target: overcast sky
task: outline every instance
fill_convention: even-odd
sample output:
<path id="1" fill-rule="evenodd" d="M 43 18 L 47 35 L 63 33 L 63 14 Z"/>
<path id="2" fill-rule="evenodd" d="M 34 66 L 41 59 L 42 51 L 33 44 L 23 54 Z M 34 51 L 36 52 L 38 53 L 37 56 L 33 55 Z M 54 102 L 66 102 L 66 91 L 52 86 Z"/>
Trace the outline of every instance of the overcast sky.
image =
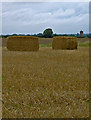
<path id="1" fill-rule="evenodd" d="M 2 5 L 2 33 L 5 34 L 11 34 L 15 33 L 19 34 L 23 33 L 24 34 L 28 34 L 41 33 L 47 28 L 52 28 L 54 33 L 79 33 L 81 29 L 82 31 L 83 29 L 84 33 L 89 33 L 89 3 L 87 2 L 63 2 L 65 3 L 61 2 L 3 2 Z"/>

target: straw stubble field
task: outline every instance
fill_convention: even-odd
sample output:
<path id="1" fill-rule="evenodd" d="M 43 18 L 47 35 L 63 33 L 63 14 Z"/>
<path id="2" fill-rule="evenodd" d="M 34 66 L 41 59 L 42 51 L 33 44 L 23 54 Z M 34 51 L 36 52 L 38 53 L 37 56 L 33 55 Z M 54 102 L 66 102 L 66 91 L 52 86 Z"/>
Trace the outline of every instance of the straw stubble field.
<path id="1" fill-rule="evenodd" d="M 1 51 L 0 58 L 0 120 L 1 120 L 2 114 L 2 76 L 1 78 L 2 74 L 2 48 L 0 46 L 0 53 Z M 1 41 L 0 44 L 1 46 Z"/>
<path id="2" fill-rule="evenodd" d="M 76 50 L 54 50 L 53 51 L 51 47 L 41 47 L 39 51 L 37 52 L 29 52 L 9 51 L 5 48 L 3 48 L 3 69 L 2 67 L 3 75 L 3 79 L 2 83 L 3 87 L 3 99 L 2 110 L 3 118 L 57 118 L 84 118 L 89 117 L 89 48 L 79 48 Z"/>

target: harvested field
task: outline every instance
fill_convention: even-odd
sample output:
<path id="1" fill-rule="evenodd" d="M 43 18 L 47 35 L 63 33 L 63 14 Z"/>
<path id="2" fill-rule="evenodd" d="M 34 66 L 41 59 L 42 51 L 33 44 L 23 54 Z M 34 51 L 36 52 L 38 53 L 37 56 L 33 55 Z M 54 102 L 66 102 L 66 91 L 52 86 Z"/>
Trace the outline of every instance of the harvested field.
<path id="1" fill-rule="evenodd" d="M 40 44 L 45 44 L 43 45 L 52 44 L 52 42 L 53 38 L 39 38 Z"/>
<path id="2" fill-rule="evenodd" d="M 1 120 L 2 116 L 2 87 L 1 78 L 0 80 L 0 120 Z"/>
<path id="3" fill-rule="evenodd" d="M 52 44 L 52 38 L 39 38 L 39 43 L 45 45 Z M 82 43 L 90 41 L 88 40 L 90 39 L 91 41 L 91 38 L 78 38 L 77 37 L 78 43 Z M 7 38 L 3 38 L 2 41 L 2 45 L 3 47 L 7 46 Z M 0 40 L 1 42 L 1 37 Z"/>
<path id="4" fill-rule="evenodd" d="M 86 38 L 88 37 L 84 38 L 77 38 L 78 42 L 78 43 L 82 43 L 86 42 L 91 41 L 91 38 Z"/>
<path id="5" fill-rule="evenodd" d="M 0 57 L 0 120 L 1 120 L 2 114 L 2 48 L 0 46 L 0 54 L 1 52 Z"/>
<path id="6" fill-rule="evenodd" d="M 89 63 L 89 48 L 79 48 L 76 50 L 54 50 L 53 51 L 51 47 L 41 47 L 39 51 L 37 52 L 25 52 L 9 51 L 5 48 L 3 48 L 3 69 L 2 67 L 3 74 L 3 78 L 2 82 L 3 88 L 3 99 L 2 112 L 3 118 L 57 118 L 85 118 L 89 117 Z"/>

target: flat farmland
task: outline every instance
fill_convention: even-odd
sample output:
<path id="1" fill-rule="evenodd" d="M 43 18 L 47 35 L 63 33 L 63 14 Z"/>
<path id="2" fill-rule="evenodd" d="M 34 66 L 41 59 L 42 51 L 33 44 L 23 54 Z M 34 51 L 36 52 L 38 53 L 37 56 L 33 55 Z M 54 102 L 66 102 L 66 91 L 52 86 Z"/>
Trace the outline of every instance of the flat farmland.
<path id="1" fill-rule="evenodd" d="M 1 78 L 2 74 L 2 48 L 0 46 L 0 53 L 1 51 L 0 58 L 0 120 L 2 116 L 2 76 Z"/>
<path id="2" fill-rule="evenodd" d="M 52 42 L 53 38 L 39 38 L 39 43 L 45 45 L 52 44 Z M 77 38 L 78 42 L 78 43 L 82 43 L 86 42 L 91 41 L 91 38 Z M 7 38 L 3 38 L 1 39 L 0 37 L 0 45 L 1 47 L 1 42 L 2 40 L 2 45 L 3 47 L 7 46 Z"/>
<path id="3" fill-rule="evenodd" d="M 77 50 L 54 50 L 53 51 L 51 47 L 40 47 L 40 50 L 37 52 L 27 52 L 9 51 L 5 48 L 3 48 L 2 55 L 2 73 L 3 71 L 2 79 L 3 77 L 2 82 L 3 88 L 2 95 L 3 99 L 2 104 L 2 114 L 3 118 L 73 118 L 85 118 L 89 117 L 89 71 L 90 73 L 89 64 L 89 48 L 85 47 L 78 48 Z"/>

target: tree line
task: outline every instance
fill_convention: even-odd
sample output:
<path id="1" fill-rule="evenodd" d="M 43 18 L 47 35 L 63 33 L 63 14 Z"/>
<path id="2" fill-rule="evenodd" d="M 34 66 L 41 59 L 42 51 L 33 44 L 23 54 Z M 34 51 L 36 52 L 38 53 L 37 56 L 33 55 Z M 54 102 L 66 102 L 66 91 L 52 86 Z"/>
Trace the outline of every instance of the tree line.
<path id="1" fill-rule="evenodd" d="M 1 35 L 2 39 L 3 37 L 6 38 L 10 36 L 33 36 L 43 38 L 53 38 L 55 36 L 71 36 L 80 38 L 81 37 L 80 34 L 76 33 L 78 34 L 55 34 L 57 33 L 53 34 L 53 30 L 50 28 L 48 28 L 44 30 L 43 33 L 33 34 L 35 35 L 25 34 L 27 35 L 23 34 L 19 34 L 5 35 Z M 86 34 L 82 37 L 91 37 L 91 34 Z"/>

